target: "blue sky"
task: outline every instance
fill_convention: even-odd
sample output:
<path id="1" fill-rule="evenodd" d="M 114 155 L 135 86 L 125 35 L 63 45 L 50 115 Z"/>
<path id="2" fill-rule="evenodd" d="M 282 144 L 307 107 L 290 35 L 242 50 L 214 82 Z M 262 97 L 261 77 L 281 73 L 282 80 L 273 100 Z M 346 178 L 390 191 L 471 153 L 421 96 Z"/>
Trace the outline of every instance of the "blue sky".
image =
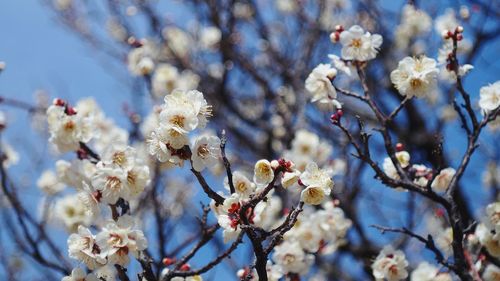
<path id="1" fill-rule="evenodd" d="M 93 50 L 73 34 L 58 23 L 54 14 L 39 1 L 24 1 L 0 0 L 0 60 L 7 63 L 7 69 L 0 74 L 0 96 L 12 97 L 32 103 L 34 92 L 39 89 L 47 90 L 52 98 L 58 96 L 74 102 L 80 97 L 93 96 L 108 115 L 112 117 L 122 126 L 128 125 L 120 113 L 123 102 L 130 102 L 132 92 L 126 71 L 120 70 L 105 56 Z M 492 44 L 489 48 L 485 49 L 474 70 L 467 79 L 465 85 L 473 94 L 473 100 L 477 101 L 479 88 L 486 84 L 495 82 L 498 78 L 500 65 L 497 60 L 498 44 Z M 7 139 L 12 143 L 26 136 L 33 137 L 34 135 L 25 132 L 25 124 L 29 124 L 25 114 L 2 107 L 0 109 L 7 111 L 9 121 L 16 126 L 7 132 Z M 479 169 L 472 169 L 464 179 L 469 196 L 476 196 L 477 181 L 480 176 Z M 24 170 L 17 170 L 16 174 L 35 181 L 39 171 Z M 475 157 L 471 165 L 482 166 L 482 157 Z M 39 194 L 26 194 L 34 203 Z M 452 129 L 449 133 L 449 137 L 455 137 L 459 131 Z M 54 164 L 49 162 L 49 166 L 40 168 L 49 168 Z M 461 156 L 461 149 L 456 156 Z M 19 166 L 25 166 L 24 162 Z"/>

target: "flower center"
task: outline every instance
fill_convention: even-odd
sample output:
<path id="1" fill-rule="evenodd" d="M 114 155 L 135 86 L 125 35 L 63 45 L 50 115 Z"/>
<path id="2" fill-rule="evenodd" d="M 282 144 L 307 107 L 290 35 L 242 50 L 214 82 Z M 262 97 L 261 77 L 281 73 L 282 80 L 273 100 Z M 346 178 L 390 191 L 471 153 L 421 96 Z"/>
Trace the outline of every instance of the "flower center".
<path id="1" fill-rule="evenodd" d="M 127 174 L 127 183 L 130 185 L 134 185 L 136 181 L 137 176 L 134 172 L 130 171 Z"/>
<path id="2" fill-rule="evenodd" d="M 104 185 L 108 188 L 113 189 L 119 189 L 121 186 L 121 182 L 119 178 L 114 176 L 108 176 L 106 180 L 106 184 Z"/>
<path id="3" fill-rule="evenodd" d="M 125 152 L 121 151 L 119 152 L 115 152 L 112 157 L 112 161 L 115 165 L 116 164 L 120 166 L 124 166 L 122 165 L 125 164 L 126 161 Z"/>
<path id="4" fill-rule="evenodd" d="M 355 40 L 354 38 L 351 42 L 351 46 L 355 48 L 360 48 L 362 44 L 362 43 L 361 39 L 357 38 Z"/>
<path id="5" fill-rule="evenodd" d="M 204 145 L 200 145 L 197 150 L 197 155 L 201 158 L 205 159 L 210 153 L 209 149 L 207 144 L 202 144 Z"/>
<path id="6" fill-rule="evenodd" d="M 64 130 L 67 131 L 72 131 L 74 130 L 76 126 L 74 122 L 73 121 L 69 121 L 65 123 L 64 126 Z"/>
<path id="7" fill-rule="evenodd" d="M 411 79 L 410 81 L 410 84 L 412 88 L 420 88 L 422 85 L 422 81 L 419 79 L 413 78 L 415 79 Z"/>
<path id="8" fill-rule="evenodd" d="M 176 126 L 182 128 L 184 127 L 185 117 L 180 115 L 174 115 L 170 120 L 171 123 Z"/>
<path id="9" fill-rule="evenodd" d="M 285 255 L 284 258 L 284 264 L 290 264 L 294 262 L 295 262 L 296 258 L 293 254 L 289 254 L 289 253 Z"/>
<path id="10" fill-rule="evenodd" d="M 245 183 L 241 181 L 236 184 L 236 188 L 239 190 L 237 191 L 244 192 L 247 190 L 247 187 Z"/>

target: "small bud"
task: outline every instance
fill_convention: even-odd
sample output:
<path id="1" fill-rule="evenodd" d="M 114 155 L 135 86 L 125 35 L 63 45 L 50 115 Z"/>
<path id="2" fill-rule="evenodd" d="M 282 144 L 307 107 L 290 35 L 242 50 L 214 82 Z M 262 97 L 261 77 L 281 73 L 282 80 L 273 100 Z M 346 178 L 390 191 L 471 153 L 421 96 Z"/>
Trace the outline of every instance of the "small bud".
<path id="1" fill-rule="evenodd" d="M 4 70 L 6 66 L 6 63 L 4 61 L 0 61 L 0 72 Z"/>
<path id="2" fill-rule="evenodd" d="M 330 33 L 329 37 L 331 42 L 334 43 L 336 43 L 335 36 L 335 32 L 331 32 L 333 33 Z"/>
<path id="3" fill-rule="evenodd" d="M 464 29 L 463 26 L 460 26 L 456 27 L 456 28 L 455 32 L 458 33 L 463 33 Z"/>
<path id="4" fill-rule="evenodd" d="M 53 105 L 58 106 L 65 106 L 66 104 L 66 102 L 64 100 L 57 98 L 53 100 Z"/>
<path id="5" fill-rule="evenodd" d="M 77 113 L 76 109 L 74 107 L 68 106 L 67 107 L 65 113 L 68 115 L 76 115 Z"/>
<path id="6" fill-rule="evenodd" d="M 278 168 L 280 165 L 280 163 L 276 160 L 272 160 L 271 162 L 271 166 L 274 170 Z"/>
<path id="7" fill-rule="evenodd" d="M 438 217 L 443 217 L 445 215 L 445 211 L 441 208 L 439 208 L 435 210 L 435 215 Z"/>
<path id="8" fill-rule="evenodd" d="M 77 158 L 81 160 L 86 159 L 88 158 L 88 154 L 85 150 L 80 148 L 76 151 L 77 155 Z"/>
<path id="9" fill-rule="evenodd" d="M 449 39 L 450 38 L 449 33 L 447 30 L 444 30 L 441 34 L 442 38 L 445 40 Z"/>
<path id="10" fill-rule="evenodd" d="M 396 146 L 396 151 L 400 152 L 398 151 L 403 151 L 404 149 L 404 145 L 401 143 L 397 143 Z"/>
<path id="11" fill-rule="evenodd" d="M 461 41 L 463 39 L 463 35 L 461 34 L 457 34 L 456 39 L 457 41 Z"/>
<path id="12" fill-rule="evenodd" d="M 336 25 L 335 27 L 335 31 L 339 32 L 340 33 L 344 31 L 344 27 L 341 25 Z"/>
<path id="13" fill-rule="evenodd" d="M 176 259 L 175 261 L 175 258 L 171 258 L 165 257 L 162 261 L 163 264 L 167 266 L 169 266 L 175 263 Z"/>
<path id="14" fill-rule="evenodd" d="M 183 264 L 180 268 L 181 271 L 189 271 L 190 270 L 190 266 L 187 264 Z"/>
<path id="15" fill-rule="evenodd" d="M 343 110 L 339 109 L 338 109 L 336 113 L 337 114 L 339 118 L 343 116 Z"/>
<path id="16" fill-rule="evenodd" d="M 338 115 L 335 113 L 336 114 L 332 114 L 330 117 L 332 123 L 337 123 L 339 119 Z"/>

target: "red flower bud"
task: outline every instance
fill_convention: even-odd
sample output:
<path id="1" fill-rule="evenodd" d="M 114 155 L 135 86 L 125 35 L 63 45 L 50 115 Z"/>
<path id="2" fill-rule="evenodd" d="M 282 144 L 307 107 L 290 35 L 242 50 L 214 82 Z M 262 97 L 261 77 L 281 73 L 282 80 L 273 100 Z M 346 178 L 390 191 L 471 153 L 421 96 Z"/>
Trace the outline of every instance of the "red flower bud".
<path id="1" fill-rule="evenodd" d="M 399 152 L 404 150 L 404 145 L 401 143 L 397 143 L 396 146 L 396 150 Z"/>
<path id="2" fill-rule="evenodd" d="M 66 104 L 66 102 L 64 100 L 57 98 L 53 100 L 53 105 L 60 106 L 65 106 Z"/>
<path id="3" fill-rule="evenodd" d="M 77 112 L 75 108 L 70 106 L 67 106 L 65 112 L 66 114 L 71 116 L 72 115 L 76 115 Z"/>
<path id="4" fill-rule="evenodd" d="M 190 270 L 190 266 L 187 264 L 183 264 L 180 268 L 181 271 L 189 271 Z"/>
<path id="5" fill-rule="evenodd" d="M 176 259 L 175 261 L 175 258 L 171 258 L 165 257 L 162 261 L 163 264 L 167 266 L 169 266 L 175 263 Z"/>

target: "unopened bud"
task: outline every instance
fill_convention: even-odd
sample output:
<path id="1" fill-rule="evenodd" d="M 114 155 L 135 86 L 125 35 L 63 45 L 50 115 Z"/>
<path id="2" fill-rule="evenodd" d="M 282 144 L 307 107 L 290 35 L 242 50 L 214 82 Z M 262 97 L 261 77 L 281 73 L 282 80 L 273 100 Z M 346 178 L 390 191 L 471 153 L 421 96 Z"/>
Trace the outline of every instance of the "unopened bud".
<path id="1" fill-rule="evenodd" d="M 331 122 L 333 123 L 337 123 L 339 119 L 339 116 L 335 113 L 331 115 L 330 118 Z"/>
<path id="2" fill-rule="evenodd" d="M 336 25 L 335 27 L 335 31 L 339 32 L 340 33 L 344 31 L 344 27 L 341 25 Z"/>
<path id="3" fill-rule="evenodd" d="M 64 100 L 57 98 L 53 100 L 53 105 L 58 106 L 65 106 L 66 104 L 66 102 Z"/>
<path id="4" fill-rule="evenodd" d="M 460 26 L 456 27 L 456 28 L 455 32 L 458 33 L 463 33 L 464 29 L 463 26 Z"/>
<path id="5" fill-rule="evenodd" d="M 65 113 L 68 115 L 76 115 L 77 113 L 76 109 L 74 107 L 68 106 L 67 107 Z"/>
<path id="6" fill-rule="evenodd" d="M 399 151 L 403 151 L 404 149 L 404 145 L 401 143 L 397 143 L 396 145 L 396 149 L 399 153 Z"/>
<path id="7" fill-rule="evenodd" d="M 6 63 L 4 61 L 0 61 L 0 72 L 4 70 L 6 66 Z"/>
<path id="8" fill-rule="evenodd" d="M 445 40 L 449 39 L 450 38 L 449 33 L 449 31 L 445 30 L 441 33 L 442 38 Z"/>
<path id="9" fill-rule="evenodd" d="M 277 169 L 280 165 L 280 164 L 277 160 L 273 160 L 269 163 L 271 163 L 271 167 L 274 169 Z"/>
<path id="10" fill-rule="evenodd" d="M 183 264 L 180 268 L 181 271 L 189 271 L 190 270 L 190 266 L 187 264 Z"/>
<path id="11" fill-rule="evenodd" d="M 456 39 L 457 41 L 461 41 L 463 39 L 463 35 L 461 34 L 457 34 Z"/>
<path id="12" fill-rule="evenodd" d="M 175 263 L 176 259 L 175 261 L 175 258 L 170 258 L 167 257 L 163 258 L 162 262 L 164 265 L 169 266 Z"/>

